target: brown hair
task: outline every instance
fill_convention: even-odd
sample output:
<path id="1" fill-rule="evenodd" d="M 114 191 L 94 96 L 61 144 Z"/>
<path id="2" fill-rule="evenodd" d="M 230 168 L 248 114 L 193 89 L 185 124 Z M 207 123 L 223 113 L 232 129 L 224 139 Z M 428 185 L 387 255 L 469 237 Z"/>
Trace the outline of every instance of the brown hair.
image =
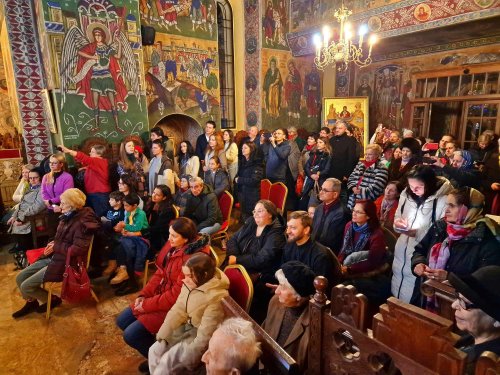
<path id="1" fill-rule="evenodd" d="M 211 137 L 214 137 L 216 141 L 216 144 L 214 150 L 214 155 L 219 155 L 219 152 L 223 150 L 224 150 L 224 142 L 222 137 L 220 133 L 213 133 L 209 138 L 209 142 Z M 211 150 L 210 144 L 208 144 L 206 149 L 205 153 L 209 153 Z"/>
<path id="2" fill-rule="evenodd" d="M 326 137 L 319 137 L 318 140 L 321 140 L 325 145 L 325 151 L 329 154 L 333 153 L 332 152 L 332 149 L 328 138 Z"/>
<path id="3" fill-rule="evenodd" d="M 125 170 L 130 171 L 135 169 L 133 164 L 130 160 L 128 156 L 126 151 L 125 146 L 127 143 L 132 142 L 135 148 L 136 143 L 131 139 L 126 139 L 124 140 L 123 140 L 120 146 L 119 156 L 120 160 L 120 161 L 123 165 Z"/>
<path id="4" fill-rule="evenodd" d="M 369 217 L 367 222 L 370 229 L 372 231 L 380 227 L 380 223 L 377 214 L 377 209 L 375 204 L 373 201 L 364 199 L 366 200 L 356 200 L 354 205 L 358 204 L 362 205 L 363 209 L 364 210 L 366 215 Z"/>
<path id="5" fill-rule="evenodd" d="M 197 238 L 198 232 L 197 228 L 195 224 L 191 219 L 184 217 L 180 217 L 171 224 L 171 228 L 183 238 L 188 240 L 188 243 L 193 242 Z"/>
<path id="6" fill-rule="evenodd" d="M 289 220 L 292 219 L 300 219 L 303 227 L 308 227 L 312 228 L 312 220 L 307 211 L 293 211 L 289 216 Z"/>
<path id="7" fill-rule="evenodd" d="M 262 199 L 258 201 L 255 206 L 260 203 L 261 204 L 262 204 L 267 212 L 272 215 L 273 220 L 278 216 L 278 212 L 276 207 L 274 203 L 269 200 L 263 199 Z"/>
<path id="8" fill-rule="evenodd" d="M 209 255 L 202 252 L 197 252 L 190 257 L 184 264 L 185 267 L 189 268 L 193 276 L 193 278 L 197 286 L 201 286 L 214 277 L 216 268 L 215 260 Z"/>

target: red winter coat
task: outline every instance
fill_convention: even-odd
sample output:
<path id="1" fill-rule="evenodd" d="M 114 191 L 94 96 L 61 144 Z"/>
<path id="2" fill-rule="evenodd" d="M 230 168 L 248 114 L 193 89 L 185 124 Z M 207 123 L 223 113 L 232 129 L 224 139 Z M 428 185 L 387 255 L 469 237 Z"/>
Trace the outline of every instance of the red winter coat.
<path id="1" fill-rule="evenodd" d="M 209 240 L 209 236 L 203 236 L 197 240 L 169 254 L 172 249 L 169 241 L 164 245 L 155 262 L 157 270 L 140 294 L 144 299 L 142 305 L 144 312 L 138 312 L 134 310 L 134 302 L 130 306 L 135 316 L 144 326 L 151 333 L 156 334 L 163 323 L 168 312 L 175 303 L 180 293 L 184 276 L 182 272 L 182 266 L 190 257 L 193 254 L 200 251 L 210 254 L 210 249 L 208 245 Z"/>

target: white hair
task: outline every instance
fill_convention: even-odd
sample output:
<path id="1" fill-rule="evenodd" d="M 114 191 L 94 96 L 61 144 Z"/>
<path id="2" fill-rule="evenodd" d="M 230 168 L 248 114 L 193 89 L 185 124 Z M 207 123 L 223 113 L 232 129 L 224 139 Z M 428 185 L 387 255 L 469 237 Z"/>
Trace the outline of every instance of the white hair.
<path id="1" fill-rule="evenodd" d="M 293 292 L 294 296 L 297 300 L 301 299 L 302 297 L 294 288 L 289 282 L 283 272 L 282 269 L 278 269 L 280 270 L 276 271 L 275 276 L 277 279 L 280 285 L 284 286 L 289 289 Z"/>
<path id="2" fill-rule="evenodd" d="M 197 177 L 192 177 L 189 179 L 189 183 L 191 183 L 195 185 L 203 185 L 204 183 L 203 179 L 201 177 L 195 176 Z"/>
<path id="3" fill-rule="evenodd" d="M 262 352 L 251 322 L 248 321 L 242 318 L 230 318 L 221 323 L 221 324 L 216 331 L 228 337 L 228 339 L 232 341 L 227 343 L 226 352 L 226 363 L 229 369 L 234 368 L 239 370 L 243 373 L 251 369 L 261 354 Z"/>

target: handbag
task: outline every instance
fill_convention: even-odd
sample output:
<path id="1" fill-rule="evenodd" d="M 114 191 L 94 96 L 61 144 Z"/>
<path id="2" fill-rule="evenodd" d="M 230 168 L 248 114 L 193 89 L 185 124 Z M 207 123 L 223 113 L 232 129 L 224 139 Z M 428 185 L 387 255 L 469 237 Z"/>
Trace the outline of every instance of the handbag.
<path id="1" fill-rule="evenodd" d="M 297 180 L 296 183 L 295 191 L 297 195 L 297 196 L 301 196 L 303 189 L 304 184 L 304 180 L 305 180 L 303 175 L 302 174 L 298 174 Z"/>
<path id="2" fill-rule="evenodd" d="M 63 275 L 63 280 L 61 298 L 71 303 L 75 303 L 89 299 L 91 296 L 91 291 L 90 280 L 84 263 L 79 259 L 77 263 L 76 268 L 71 266 L 70 261 L 70 250 L 67 254 L 65 267 L 65 271 Z"/>
<path id="3" fill-rule="evenodd" d="M 320 200 L 319 195 L 321 188 L 317 179 L 314 184 L 313 191 L 313 193 L 315 197 L 318 201 Z"/>

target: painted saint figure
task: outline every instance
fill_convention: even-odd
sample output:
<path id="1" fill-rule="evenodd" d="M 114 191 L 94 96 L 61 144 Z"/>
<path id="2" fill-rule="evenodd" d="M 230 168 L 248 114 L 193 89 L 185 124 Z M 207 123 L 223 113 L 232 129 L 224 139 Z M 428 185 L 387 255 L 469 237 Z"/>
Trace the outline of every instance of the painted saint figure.
<path id="1" fill-rule="evenodd" d="M 305 76 L 304 85 L 304 94 L 306 102 L 308 117 L 317 117 L 318 115 L 321 101 L 320 92 L 320 87 L 321 83 L 319 74 L 314 63 L 313 62 L 310 72 Z"/>
<path id="2" fill-rule="evenodd" d="M 115 38 L 117 46 L 116 50 L 110 45 L 106 44 L 106 34 L 103 28 L 99 27 L 95 27 L 92 32 L 94 41 L 81 48 L 78 53 L 79 57 L 77 65 L 77 74 L 72 78 L 77 87 L 77 93 L 84 96 L 84 102 L 87 107 L 93 109 L 94 113 L 95 122 L 91 132 L 96 132 L 99 128 L 99 122 L 100 110 L 111 111 L 115 123 L 115 127 L 118 131 L 123 133 L 125 131 L 119 126 L 118 117 L 118 107 L 125 111 L 127 110 L 127 106 L 126 99 L 128 95 L 127 89 L 122 77 L 119 61 L 121 57 L 121 44 L 115 33 Z"/>
<path id="3" fill-rule="evenodd" d="M 300 74 L 293 61 L 290 61 L 288 65 L 289 75 L 287 76 L 284 89 L 285 93 L 285 99 L 287 103 L 288 107 L 288 114 L 289 118 L 300 118 L 300 109 L 302 89 L 302 84 Z"/>
<path id="4" fill-rule="evenodd" d="M 266 73 L 264 81 L 264 86 L 263 88 L 266 94 L 265 99 L 265 103 L 267 112 L 270 117 L 275 118 L 279 118 L 279 113 L 281 106 L 281 94 L 283 83 L 281 75 L 279 70 L 277 66 L 277 62 L 275 58 L 271 58 L 270 62 L 270 66 Z"/>

